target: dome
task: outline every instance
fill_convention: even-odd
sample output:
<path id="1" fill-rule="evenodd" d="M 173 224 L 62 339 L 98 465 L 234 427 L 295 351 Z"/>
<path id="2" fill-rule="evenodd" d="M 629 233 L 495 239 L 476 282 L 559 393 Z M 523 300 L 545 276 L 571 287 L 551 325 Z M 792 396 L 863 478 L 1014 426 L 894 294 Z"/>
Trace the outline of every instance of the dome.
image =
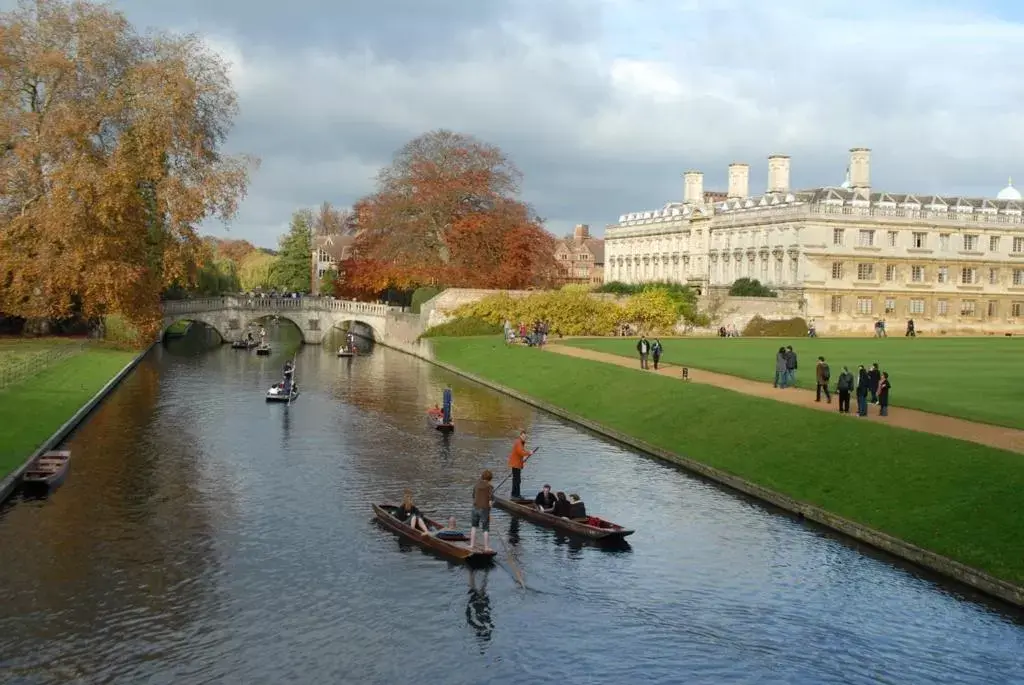
<path id="1" fill-rule="evenodd" d="M 997 199 L 1002 200 L 1020 201 L 1022 198 L 1021 192 L 1019 191 L 1012 185 L 1012 178 L 1008 180 L 1008 185 L 997 194 Z"/>

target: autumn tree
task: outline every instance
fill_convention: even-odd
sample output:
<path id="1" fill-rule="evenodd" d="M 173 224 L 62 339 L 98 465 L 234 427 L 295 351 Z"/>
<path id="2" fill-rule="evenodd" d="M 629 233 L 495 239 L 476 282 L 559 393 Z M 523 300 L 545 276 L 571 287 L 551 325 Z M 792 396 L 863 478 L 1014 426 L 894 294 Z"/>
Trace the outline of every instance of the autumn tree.
<path id="1" fill-rule="evenodd" d="M 289 232 L 281 238 L 279 255 L 274 266 L 272 278 L 276 285 L 285 291 L 309 292 L 311 288 L 312 252 L 312 233 L 316 218 L 310 210 L 301 210 L 294 213 L 290 225 Z"/>
<path id="2" fill-rule="evenodd" d="M 273 279 L 277 257 L 263 251 L 256 251 L 246 256 L 239 265 L 238 275 L 240 288 L 244 291 L 251 291 L 259 289 L 269 290 L 275 287 Z"/>
<path id="3" fill-rule="evenodd" d="M 357 203 L 354 208 L 357 231 L 352 258 L 341 265 L 345 294 L 378 292 L 389 287 L 409 289 L 418 285 L 442 285 L 500 288 L 515 288 L 546 284 L 555 277 L 554 240 L 530 208 L 517 199 L 521 174 L 500 149 L 463 134 L 439 130 L 416 138 L 396 153 L 393 163 L 378 174 L 376 192 Z"/>
<path id="4" fill-rule="evenodd" d="M 195 35 L 139 34 L 121 13 L 107 6 L 72 0 L 23 0 L 14 11 L 0 14 L 0 259 L 0 311 L 33 320 L 79 315 L 90 319 L 121 312 L 145 336 L 160 326 L 159 293 L 166 287 L 195 278 L 196 252 L 201 246 L 195 228 L 205 218 L 231 219 L 244 195 L 254 160 L 224 155 L 221 149 L 238 108 L 225 63 Z"/>
<path id="5" fill-rule="evenodd" d="M 314 233 L 319 236 L 338 235 L 355 235 L 355 216 L 351 210 L 334 207 L 330 202 L 324 202 L 319 208 L 313 220 Z"/>

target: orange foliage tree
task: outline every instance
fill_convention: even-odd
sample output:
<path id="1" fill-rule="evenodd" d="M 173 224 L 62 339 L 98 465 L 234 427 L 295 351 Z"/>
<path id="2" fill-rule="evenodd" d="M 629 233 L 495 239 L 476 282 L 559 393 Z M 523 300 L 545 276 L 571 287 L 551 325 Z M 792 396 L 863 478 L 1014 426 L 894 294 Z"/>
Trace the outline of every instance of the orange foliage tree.
<path id="1" fill-rule="evenodd" d="M 79 315 L 90 319 L 119 312 L 145 335 L 156 331 L 160 322 L 159 294 L 167 285 L 186 282 L 202 245 L 194 227 L 209 216 L 230 220 L 244 194 L 255 159 L 225 156 L 220 150 L 238 108 L 225 62 L 194 36 L 138 33 L 121 13 L 107 6 L 68 0 L 22 0 L 16 10 L 0 15 L 0 277 L 0 312 L 29 319 L 48 319 Z"/>
<path id="2" fill-rule="evenodd" d="M 554 239 L 528 205 L 517 199 L 521 175 L 500 149 L 462 134 L 439 130 L 414 139 L 397 153 L 391 165 L 380 172 L 376 192 L 356 203 L 354 212 L 357 234 L 350 259 L 341 264 L 337 292 L 347 297 L 367 297 L 387 288 L 410 289 L 420 285 L 438 285 L 495 288 L 522 288 L 547 285 L 558 275 L 554 257 Z"/>

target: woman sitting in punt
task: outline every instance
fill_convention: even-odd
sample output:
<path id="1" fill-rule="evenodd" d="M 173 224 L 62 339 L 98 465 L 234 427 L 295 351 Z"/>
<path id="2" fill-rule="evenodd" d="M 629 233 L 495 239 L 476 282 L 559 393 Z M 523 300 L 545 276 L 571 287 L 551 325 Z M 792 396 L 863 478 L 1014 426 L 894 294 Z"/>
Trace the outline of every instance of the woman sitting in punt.
<path id="1" fill-rule="evenodd" d="M 584 503 L 580 498 L 578 494 L 573 493 L 569 496 L 570 508 L 568 517 L 574 519 L 587 518 L 586 509 Z"/>
<path id="2" fill-rule="evenodd" d="M 435 532 L 436 537 L 442 539 L 457 540 L 461 540 L 466 537 L 466 533 L 457 528 L 457 519 L 453 516 L 449 518 L 446 527 Z"/>
<path id="3" fill-rule="evenodd" d="M 556 498 L 553 510 L 551 513 L 555 516 L 562 517 L 569 517 L 571 506 L 564 492 L 560 491 L 556 493 Z"/>
<path id="4" fill-rule="evenodd" d="M 402 504 L 395 511 L 394 516 L 400 521 L 407 524 L 415 530 L 420 530 L 424 535 L 429 534 L 429 530 L 419 511 L 414 504 L 412 493 L 411 489 L 405 489 Z"/>

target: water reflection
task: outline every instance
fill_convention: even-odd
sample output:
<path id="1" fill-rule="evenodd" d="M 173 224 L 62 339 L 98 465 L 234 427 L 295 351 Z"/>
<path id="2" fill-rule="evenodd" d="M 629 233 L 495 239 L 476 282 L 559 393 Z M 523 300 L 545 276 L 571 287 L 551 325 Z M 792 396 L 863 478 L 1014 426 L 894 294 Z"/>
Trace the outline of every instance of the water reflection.
<path id="1" fill-rule="evenodd" d="M 479 646 L 481 653 L 485 652 L 491 641 L 494 630 L 494 625 L 490 599 L 487 593 L 487 586 L 490 570 L 477 570 L 469 569 L 468 574 L 470 587 L 465 612 L 466 622 L 473 630 Z"/>

